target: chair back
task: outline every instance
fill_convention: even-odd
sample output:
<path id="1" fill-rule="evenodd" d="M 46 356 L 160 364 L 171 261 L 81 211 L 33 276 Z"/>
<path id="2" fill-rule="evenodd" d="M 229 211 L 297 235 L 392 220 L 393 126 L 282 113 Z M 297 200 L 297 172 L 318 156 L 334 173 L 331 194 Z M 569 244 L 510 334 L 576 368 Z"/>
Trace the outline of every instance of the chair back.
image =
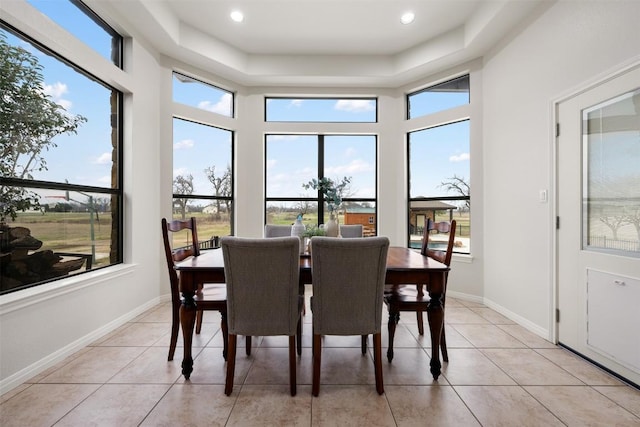
<path id="1" fill-rule="evenodd" d="M 264 233 L 264 238 L 281 237 L 287 237 L 291 236 L 292 225 L 283 225 L 269 224 L 265 224 Z"/>
<path id="2" fill-rule="evenodd" d="M 327 335 L 359 335 L 379 333 L 381 329 L 383 294 L 386 271 L 386 263 L 389 241 L 388 237 L 375 237 L 359 239 L 340 239 L 316 236 L 311 239 L 313 293 L 312 304 L 314 334 Z"/>
<path id="3" fill-rule="evenodd" d="M 355 224 L 353 225 L 340 225 L 340 235 L 344 238 L 358 238 L 363 237 L 363 224 Z"/>
<path id="4" fill-rule="evenodd" d="M 195 217 L 185 220 L 173 220 L 169 221 L 165 218 L 162 219 L 162 226 L 163 240 L 166 259 L 170 281 L 172 302 L 175 304 L 180 302 L 179 279 L 177 272 L 174 268 L 175 263 L 192 256 L 200 256 L 199 243 L 197 235 L 196 222 Z M 191 241 L 191 245 L 178 248 L 172 248 L 171 240 L 169 234 L 170 233 L 185 231 L 190 235 Z"/>
<path id="5" fill-rule="evenodd" d="M 250 336 L 294 335 L 300 314 L 299 277 L 299 238 L 290 236 L 265 239 L 259 238 L 246 238 L 226 236 L 221 239 L 221 244 L 224 260 L 225 278 L 227 286 L 227 321 L 230 334 Z"/>
<path id="6" fill-rule="evenodd" d="M 438 222 L 433 222 L 429 218 L 425 227 L 425 234 L 423 234 L 423 240 L 421 253 L 447 265 L 450 266 L 451 262 L 457 224 L 455 220 Z M 429 234 L 434 231 L 437 233 L 449 233 L 446 249 L 442 250 L 432 249 L 428 248 L 428 244 Z"/>

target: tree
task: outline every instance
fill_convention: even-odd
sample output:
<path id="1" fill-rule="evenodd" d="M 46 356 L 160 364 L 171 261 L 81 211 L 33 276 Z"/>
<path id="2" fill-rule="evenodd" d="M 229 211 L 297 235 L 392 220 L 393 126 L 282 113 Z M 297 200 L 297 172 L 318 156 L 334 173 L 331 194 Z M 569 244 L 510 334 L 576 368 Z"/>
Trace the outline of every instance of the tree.
<path id="1" fill-rule="evenodd" d="M 37 57 L 23 48 L 10 45 L 6 40 L 5 34 L 0 33 L 0 175 L 4 178 L 33 179 L 32 172 L 47 170 L 47 165 L 43 153 L 55 147 L 54 137 L 61 134 L 76 134 L 78 127 L 87 120 L 82 115 L 71 115 L 60 105 L 56 103 L 44 91 L 43 67 L 39 63 Z M 38 194 L 21 187 L 7 185 L 0 181 L 0 222 L 4 222 L 8 216 L 14 221 L 18 212 L 31 209 L 40 210 Z"/>
<path id="2" fill-rule="evenodd" d="M 173 182 L 173 193 L 180 195 L 189 195 L 193 194 L 194 189 L 193 184 L 193 176 L 190 174 L 185 176 L 181 175 L 177 175 Z M 189 199 L 190 198 L 175 198 L 173 204 L 178 206 L 181 212 L 181 218 L 184 220 L 186 217 L 186 209 Z"/>
<path id="3" fill-rule="evenodd" d="M 456 193 L 461 196 L 466 197 L 470 197 L 470 185 L 465 181 L 464 177 L 459 177 L 454 174 L 454 176 L 442 182 L 441 183 L 440 187 L 444 187 L 448 192 L 452 192 Z M 464 202 L 465 204 L 465 209 L 468 210 L 470 209 L 470 199 L 466 199 Z"/>
<path id="4" fill-rule="evenodd" d="M 231 169 L 229 164 L 224 173 L 220 176 L 216 176 L 215 165 L 205 169 L 205 174 L 212 185 L 214 190 L 215 196 L 220 197 L 226 197 L 231 195 Z M 218 218 L 221 211 L 220 206 L 223 201 L 219 199 L 215 200 L 217 211 Z M 230 209 L 230 201 L 224 201 L 228 213 Z"/>

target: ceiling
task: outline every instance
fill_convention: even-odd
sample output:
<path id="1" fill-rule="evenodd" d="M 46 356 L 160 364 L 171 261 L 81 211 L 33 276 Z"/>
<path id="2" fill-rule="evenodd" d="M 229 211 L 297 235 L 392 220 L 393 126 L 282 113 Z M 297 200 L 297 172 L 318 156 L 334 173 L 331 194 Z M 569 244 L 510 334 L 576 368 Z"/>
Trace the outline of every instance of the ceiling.
<path id="1" fill-rule="evenodd" d="M 87 4 L 121 32 L 143 40 L 163 54 L 247 86 L 299 86 L 398 87 L 418 78 L 482 56 L 490 49 L 554 0 L 216 0 L 85 0 Z M 408 25 L 400 24 L 400 16 L 407 11 L 415 12 L 415 21 Z M 244 12 L 244 22 L 234 23 L 229 16 L 234 9 Z"/>

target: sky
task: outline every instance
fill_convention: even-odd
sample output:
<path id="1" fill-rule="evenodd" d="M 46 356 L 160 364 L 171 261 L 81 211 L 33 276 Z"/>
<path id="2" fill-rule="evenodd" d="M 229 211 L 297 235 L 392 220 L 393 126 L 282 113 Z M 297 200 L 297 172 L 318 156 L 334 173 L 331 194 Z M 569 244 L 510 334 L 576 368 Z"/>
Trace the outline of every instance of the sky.
<path id="1" fill-rule="evenodd" d="M 45 154 L 49 170 L 33 174 L 35 179 L 86 185 L 109 186 L 111 173 L 111 145 L 109 115 L 109 90 L 9 34 L 8 42 L 19 44 L 37 56 L 44 68 L 45 92 L 71 114 L 81 114 L 89 120 L 72 136 L 60 135 L 54 139 L 57 146 Z M 455 175 L 469 179 L 469 129 L 467 121 L 412 133 L 410 139 L 411 197 L 454 195 L 443 190 L 440 183 Z M 174 156 L 174 176 L 192 174 L 194 178 L 194 194 L 212 195 L 213 189 L 206 177 L 205 169 L 214 165 L 218 174 L 222 173 L 231 162 L 230 131 L 174 118 L 173 152 Z M 267 197 L 297 197 L 313 193 L 302 188 L 302 184 L 317 176 L 317 137 L 297 135 L 271 135 L 269 139 L 265 162 L 267 170 Z M 375 197 L 376 136 L 333 135 L 326 137 L 325 175 L 331 178 L 351 177 L 353 197 Z M 277 121 L 375 122 L 377 113 L 374 99 L 286 99 L 274 98 L 266 101 L 267 119 Z M 96 27 L 87 17 L 66 1 L 28 0 L 35 6 L 108 58 L 110 54 L 110 36 Z M 183 83 L 174 77 L 174 101 L 231 117 L 231 94 L 193 81 Z M 420 115 L 468 102 L 468 94 L 464 94 L 462 102 L 459 94 L 428 93 L 413 97 L 411 104 L 412 114 Z M 405 147 L 401 141 L 391 141 L 399 147 Z"/>

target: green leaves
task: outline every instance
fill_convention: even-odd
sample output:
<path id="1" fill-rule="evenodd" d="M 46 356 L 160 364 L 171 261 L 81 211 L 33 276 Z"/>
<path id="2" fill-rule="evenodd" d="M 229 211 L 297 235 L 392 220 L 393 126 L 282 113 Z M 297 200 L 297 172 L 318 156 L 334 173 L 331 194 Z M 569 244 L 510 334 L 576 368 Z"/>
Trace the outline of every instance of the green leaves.
<path id="1" fill-rule="evenodd" d="M 328 206 L 329 211 L 332 212 L 339 207 L 342 202 L 342 197 L 346 188 L 350 183 L 352 178 L 344 176 L 339 184 L 327 177 L 323 177 L 319 180 L 313 179 L 307 183 L 302 185 L 303 188 L 308 189 L 312 189 L 320 191 L 323 195 L 324 199 Z"/>

